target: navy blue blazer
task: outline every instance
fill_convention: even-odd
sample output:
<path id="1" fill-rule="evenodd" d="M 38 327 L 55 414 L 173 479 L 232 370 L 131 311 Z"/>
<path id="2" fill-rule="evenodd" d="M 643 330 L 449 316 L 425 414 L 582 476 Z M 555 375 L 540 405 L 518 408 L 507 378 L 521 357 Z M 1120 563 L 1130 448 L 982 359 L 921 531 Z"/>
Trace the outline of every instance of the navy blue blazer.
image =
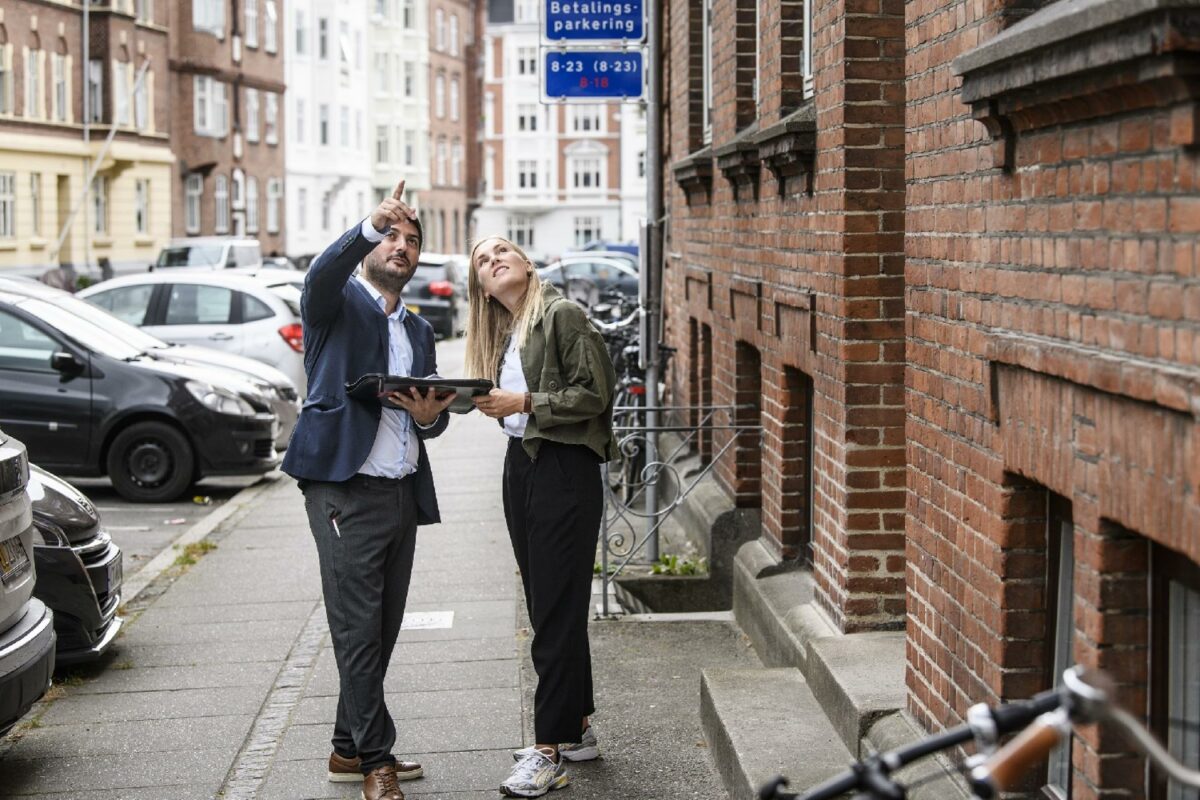
<path id="1" fill-rule="evenodd" d="M 296 479 L 339 482 L 351 478 L 367 460 L 378 429 L 382 408 L 379 401 L 361 401 L 348 397 L 344 386 L 366 373 L 388 373 L 388 319 L 369 292 L 351 275 L 375 244 L 361 235 L 361 222 L 342 236 L 313 261 L 307 275 L 301 301 L 308 395 L 289 443 L 281 469 Z M 430 428 L 411 427 L 417 435 L 419 458 L 415 481 L 418 525 L 440 522 L 433 478 L 423 440 L 439 435 L 447 428 L 449 414 L 444 411 Z M 408 312 L 404 323 L 413 351 L 412 375 L 422 377 L 437 373 L 433 329 L 423 318 Z"/>

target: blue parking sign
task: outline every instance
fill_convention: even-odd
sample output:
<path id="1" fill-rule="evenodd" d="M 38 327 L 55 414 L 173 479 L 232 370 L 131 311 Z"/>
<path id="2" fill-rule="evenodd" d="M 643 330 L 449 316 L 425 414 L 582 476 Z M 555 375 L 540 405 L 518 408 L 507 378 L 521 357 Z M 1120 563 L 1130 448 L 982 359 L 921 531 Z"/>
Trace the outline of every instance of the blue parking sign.
<path id="1" fill-rule="evenodd" d="M 552 99 L 636 99 L 642 97 L 643 81 L 643 55 L 641 51 L 580 50 L 576 51 L 546 51 L 543 74 L 546 96 Z"/>
<path id="2" fill-rule="evenodd" d="M 605 42 L 641 42 L 645 39 L 644 8 L 643 0 L 546 0 L 543 13 L 544 31 L 547 40 L 559 42 L 579 41 L 592 43 Z"/>

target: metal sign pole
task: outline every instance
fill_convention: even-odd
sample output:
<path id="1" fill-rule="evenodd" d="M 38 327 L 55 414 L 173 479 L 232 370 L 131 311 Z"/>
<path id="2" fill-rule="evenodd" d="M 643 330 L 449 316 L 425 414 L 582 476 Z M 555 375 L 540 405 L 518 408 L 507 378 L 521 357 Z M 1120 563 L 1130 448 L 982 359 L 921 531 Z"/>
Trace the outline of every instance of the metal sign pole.
<path id="1" fill-rule="evenodd" d="M 648 246 L 643 254 L 641 279 L 646 282 L 646 304 L 643 311 L 647 318 L 644 328 L 646 335 L 641 342 L 641 355 L 645 368 L 647 414 L 646 461 L 648 482 L 646 496 L 646 511 L 648 515 L 656 514 L 658 502 L 658 448 L 659 366 L 658 342 L 661 335 L 659 326 L 662 297 L 661 277 L 662 271 L 662 224 L 664 216 L 662 150 L 662 33 L 663 15 L 661 2 L 650 2 L 649 6 L 647 84 L 647 188 Z M 657 526 L 651 517 L 648 521 L 650 539 L 647 545 L 647 556 L 652 562 L 659 559 Z"/>

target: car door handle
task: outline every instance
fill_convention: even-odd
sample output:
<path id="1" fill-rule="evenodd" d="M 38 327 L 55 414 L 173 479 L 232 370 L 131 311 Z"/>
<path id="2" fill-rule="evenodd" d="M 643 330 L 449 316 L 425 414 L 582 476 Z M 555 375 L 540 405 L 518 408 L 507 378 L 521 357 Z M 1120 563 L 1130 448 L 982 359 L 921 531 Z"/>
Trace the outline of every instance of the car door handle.
<path id="1" fill-rule="evenodd" d="M 235 338 L 226 333 L 215 333 L 207 337 L 211 340 L 218 341 L 229 341 Z"/>

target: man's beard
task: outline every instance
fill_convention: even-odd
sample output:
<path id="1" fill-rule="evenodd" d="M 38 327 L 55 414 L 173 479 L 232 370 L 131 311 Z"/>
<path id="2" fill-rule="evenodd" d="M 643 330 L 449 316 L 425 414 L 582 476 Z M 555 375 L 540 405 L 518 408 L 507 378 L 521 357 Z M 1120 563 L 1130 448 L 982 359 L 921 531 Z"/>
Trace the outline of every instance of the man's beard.
<path id="1" fill-rule="evenodd" d="M 388 270 L 385 260 L 373 254 L 369 254 L 364 260 L 363 266 L 364 270 L 364 275 L 368 280 L 379 288 L 395 294 L 400 294 L 412 275 L 400 275 Z"/>

